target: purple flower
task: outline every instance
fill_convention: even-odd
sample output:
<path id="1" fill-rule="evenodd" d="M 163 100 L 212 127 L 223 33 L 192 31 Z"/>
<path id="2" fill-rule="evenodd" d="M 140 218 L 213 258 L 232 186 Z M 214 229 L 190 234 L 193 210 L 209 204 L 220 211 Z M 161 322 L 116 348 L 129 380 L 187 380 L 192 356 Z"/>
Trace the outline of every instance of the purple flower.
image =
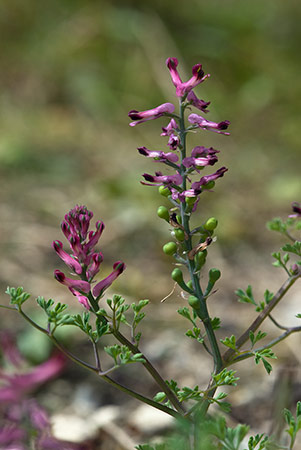
<path id="1" fill-rule="evenodd" d="M 170 152 L 166 153 L 162 151 L 152 151 L 148 149 L 145 147 L 139 147 L 138 149 L 139 153 L 143 155 L 148 157 L 155 158 L 156 161 L 161 162 L 167 162 L 165 161 L 173 162 L 177 162 L 179 157 L 175 154 Z"/>
<path id="2" fill-rule="evenodd" d="M 95 275 L 99 272 L 99 268 L 101 263 L 103 260 L 103 256 L 101 252 L 97 253 L 94 253 L 92 256 L 92 262 L 86 272 L 86 275 L 89 282 L 91 282 Z"/>
<path id="3" fill-rule="evenodd" d="M 71 270 L 78 274 L 82 274 L 82 267 L 80 263 L 74 258 L 69 255 L 68 253 L 63 250 L 63 245 L 60 241 L 56 240 L 57 241 L 54 241 L 52 245 L 54 249 L 58 255 L 65 263 Z"/>
<path id="4" fill-rule="evenodd" d="M 82 279 L 69 279 L 64 273 L 59 270 L 54 270 L 54 275 L 57 281 L 68 287 L 71 292 L 86 309 L 91 308 L 88 298 L 92 293 L 91 283 L 99 271 L 103 260 L 103 256 L 101 252 L 96 252 L 94 249 L 105 227 L 103 221 L 96 221 L 96 231 L 89 231 L 90 220 L 94 215 L 84 206 L 77 206 L 65 215 L 65 219 L 62 223 L 62 230 L 69 242 L 72 253 L 71 256 L 63 250 L 63 244 L 57 240 L 52 243 L 53 247 L 59 256 L 72 271 Z M 116 273 L 120 274 L 125 269 L 125 265 L 119 262 L 119 267 L 114 272 L 114 278 L 112 274 L 109 280 L 111 284 L 116 277 Z M 166 158 L 175 159 L 176 155 L 171 154 Z M 107 279 L 100 281 L 97 286 L 102 283 L 106 284 Z M 120 263 L 122 266 L 122 271 L 120 268 Z"/>
<path id="5" fill-rule="evenodd" d="M 0 388 L 0 399 L 1 403 L 19 403 L 23 397 L 27 392 L 36 388 L 41 384 L 60 373 L 65 364 L 65 358 L 60 354 L 55 354 L 47 361 L 35 367 L 28 372 L 20 373 L 5 374 L 4 372 L 0 373 L 0 379 L 4 385 L 4 386 Z"/>
<path id="6" fill-rule="evenodd" d="M 169 103 L 164 103 L 155 108 L 148 110 L 142 111 L 140 112 L 136 110 L 131 110 L 128 114 L 129 117 L 134 121 L 129 124 L 130 126 L 134 126 L 141 123 L 146 122 L 146 121 L 156 119 L 166 114 L 170 114 L 173 113 L 175 108 L 173 104 Z"/>
<path id="7" fill-rule="evenodd" d="M 205 101 L 198 98 L 193 91 L 190 91 L 187 96 L 187 101 L 189 101 L 191 105 L 192 105 L 198 109 L 205 113 L 209 112 L 207 109 L 211 102 L 205 102 Z"/>
<path id="8" fill-rule="evenodd" d="M 187 157 L 183 159 L 182 163 L 186 168 L 193 167 L 196 169 L 207 166 L 208 165 L 214 165 L 218 160 L 217 156 L 214 154 L 207 153 L 207 155 L 206 156 L 205 152 L 200 156 L 194 157 L 192 151 L 192 155 L 191 157 Z"/>
<path id="9" fill-rule="evenodd" d="M 219 169 L 214 173 L 209 175 L 203 176 L 200 180 L 200 181 L 192 183 L 191 188 L 196 192 L 198 192 L 202 186 L 206 185 L 208 183 L 217 179 L 218 178 L 223 177 L 224 173 L 229 170 L 225 167 L 223 167 Z"/>
<path id="10" fill-rule="evenodd" d="M 156 176 L 144 173 L 143 176 L 145 180 L 150 182 L 151 183 L 156 183 L 157 185 L 170 184 L 180 185 L 182 182 L 182 178 L 181 176 L 178 172 L 174 175 L 164 175 L 160 172 L 156 172 L 155 175 Z M 140 183 L 147 185 L 147 183 L 143 182 Z"/>
<path id="11" fill-rule="evenodd" d="M 172 118 L 166 127 L 162 127 L 162 131 L 161 136 L 170 136 L 174 134 L 174 133 L 178 128 L 176 121 Z"/>
<path id="12" fill-rule="evenodd" d="M 201 64 L 197 64 L 193 66 L 192 71 L 193 76 L 186 82 L 182 82 L 182 81 L 177 70 L 178 62 L 177 58 L 169 58 L 165 61 L 170 72 L 173 84 L 176 88 L 176 94 L 178 97 L 182 97 L 189 92 L 195 87 L 206 79 L 210 75 L 204 75 Z"/>
<path id="13" fill-rule="evenodd" d="M 58 270 L 54 270 L 54 275 L 57 281 L 71 289 L 79 291 L 83 293 L 89 293 L 90 291 L 90 283 L 86 281 L 80 280 L 76 280 L 66 277 L 64 273 Z"/>
<path id="14" fill-rule="evenodd" d="M 230 123 L 230 122 L 226 120 L 218 123 L 206 120 L 206 119 L 201 116 L 197 114 L 191 114 L 188 116 L 188 120 L 191 124 L 196 125 L 200 128 L 201 128 L 205 130 L 210 130 L 221 134 L 228 135 L 230 134 L 227 132 L 222 131 L 226 129 L 227 129 Z"/>
<path id="15" fill-rule="evenodd" d="M 120 261 L 118 261 L 114 263 L 113 268 L 113 272 L 104 279 L 98 283 L 96 285 L 93 290 L 93 295 L 97 298 L 103 294 L 103 293 L 113 282 L 125 269 L 126 267 L 124 263 Z"/>
<path id="16" fill-rule="evenodd" d="M 289 215 L 288 217 L 292 218 L 296 218 L 301 217 L 301 204 L 297 202 L 293 202 L 292 205 L 292 209 L 294 213 L 294 214 Z"/>

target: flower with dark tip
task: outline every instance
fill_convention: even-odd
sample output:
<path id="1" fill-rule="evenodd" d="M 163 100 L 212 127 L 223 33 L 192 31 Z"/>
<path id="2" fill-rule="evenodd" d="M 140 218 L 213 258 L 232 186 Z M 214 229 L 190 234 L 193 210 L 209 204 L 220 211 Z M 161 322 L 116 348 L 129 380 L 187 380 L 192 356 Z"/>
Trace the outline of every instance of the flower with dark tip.
<path id="1" fill-rule="evenodd" d="M 202 65 L 198 64 L 194 65 L 192 69 L 192 77 L 186 82 L 182 82 L 181 78 L 177 70 L 178 62 L 177 58 L 169 58 L 165 61 L 170 72 L 173 84 L 176 88 L 176 94 L 178 97 L 182 97 L 189 92 L 195 87 L 211 75 L 204 75 L 204 71 L 202 69 Z"/>
<path id="2" fill-rule="evenodd" d="M 207 107 L 209 106 L 211 102 L 205 102 L 205 101 L 198 98 L 193 91 L 190 91 L 187 96 L 187 101 L 193 106 L 205 113 L 208 113 Z"/>
<path id="3" fill-rule="evenodd" d="M 188 116 L 188 121 L 193 125 L 195 125 L 205 130 L 210 130 L 221 134 L 228 135 L 230 133 L 222 131 L 227 129 L 230 123 L 228 120 L 223 121 L 218 123 L 210 121 L 209 121 L 201 116 L 193 113 Z"/>
<path id="4" fill-rule="evenodd" d="M 63 250 L 63 245 L 60 241 L 56 240 L 57 241 L 54 241 L 52 245 L 54 249 L 58 255 L 65 263 L 71 270 L 78 274 L 82 274 L 82 267 L 80 263 L 73 257 Z"/>
<path id="5" fill-rule="evenodd" d="M 169 103 L 164 103 L 152 109 L 143 111 L 131 110 L 128 114 L 128 116 L 134 121 L 129 124 L 130 126 L 134 126 L 136 125 L 147 121 L 156 119 L 164 115 L 173 113 L 175 108 L 173 104 Z"/>
<path id="6" fill-rule="evenodd" d="M 86 281 L 80 280 L 76 280 L 66 277 L 64 273 L 59 270 L 54 270 L 54 275 L 57 281 L 66 286 L 70 289 L 74 289 L 81 292 L 85 293 L 89 293 L 90 291 L 90 283 Z"/>
<path id="7" fill-rule="evenodd" d="M 93 289 L 93 295 L 97 298 L 103 294 L 103 293 L 115 280 L 125 269 L 126 267 L 124 263 L 120 261 L 118 261 L 114 263 L 113 268 L 113 272 L 104 279 L 98 283 L 96 285 Z"/>
<path id="8" fill-rule="evenodd" d="M 289 218 L 296 218 L 301 217 L 301 203 L 295 202 L 293 202 L 292 205 L 292 209 L 294 214 L 289 215 Z"/>
<path id="9" fill-rule="evenodd" d="M 167 162 L 165 161 L 173 162 L 177 162 L 179 158 L 178 157 L 175 153 L 171 153 L 171 152 L 166 153 L 162 151 L 152 151 L 148 149 L 145 147 L 139 147 L 138 149 L 139 153 L 143 155 L 143 156 L 150 157 L 155 159 L 155 161 L 162 162 Z"/>
<path id="10" fill-rule="evenodd" d="M 160 172 L 156 172 L 155 175 L 148 174 L 144 173 L 142 176 L 146 179 L 145 180 L 150 182 L 151 183 L 155 183 L 155 185 L 167 185 L 171 184 L 180 185 L 182 182 L 182 177 L 178 172 L 174 175 L 164 175 Z M 143 182 L 141 182 L 142 184 L 147 185 L 147 183 Z"/>

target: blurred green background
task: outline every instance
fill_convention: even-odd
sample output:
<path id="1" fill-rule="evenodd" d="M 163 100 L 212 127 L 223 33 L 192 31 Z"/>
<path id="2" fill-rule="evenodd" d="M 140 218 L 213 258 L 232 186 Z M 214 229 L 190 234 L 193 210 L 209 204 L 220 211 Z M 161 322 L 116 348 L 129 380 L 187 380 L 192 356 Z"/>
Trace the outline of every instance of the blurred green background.
<path id="1" fill-rule="evenodd" d="M 144 145 L 152 149 L 165 149 L 166 139 L 160 136 L 161 127 L 167 123 L 163 118 L 130 129 L 127 114 L 130 109 L 148 109 L 161 103 L 177 101 L 164 60 L 170 55 L 180 60 L 179 70 L 184 79 L 190 76 L 192 65 L 199 62 L 212 77 L 196 89 L 197 96 L 212 102 L 207 119 L 216 121 L 231 120 L 230 138 L 205 131 L 194 136 L 191 145 L 209 145 L 221 150 L 219 164 L 228 166 L 229 172 L 216 185 L 215 193 L 206 193 L 198 209 L 201 222 L 212 215 L 219 217 L 218 240 L 213 251 L 232 276 L 238 266 L 247 277 L 252 267 L 271 262 L 270 249 L 278 249 L 278 240 L 265 229 L 265 221 L 276 215 L 285 216 L 290 213 L 290 203 L 300 197 L 300 125 L 301 95 L 300 70 L 301 6 L 299 0 L 192 0 L 188 2 L 153 0 L 52 0 L 48 2 L 1 0 L 0 8 L 1 52 L 0 135 L 1 207 L 1 291 L 8 285 L 20 284 L 35 294 L 69 296 L 67 291 L 52 279 L 53 268 L 63 267 L 50 247 L 53 239 L 64 239 L 58 226 L 64 214 L 76 204 L 85 204 L 107 225 L 100 245 L 105 255 L 104 272 L 109 271 L 113 262 L 121 258 L 129 267 L 118 281 L 118 290 L 134 298 L 150 297 L 155 302 L 170 291 L 170 259 L 162 254 L 161 247 L 169 238 L 168 226 L 156 217 L 156 208 L 162 201 L 155 188 L 140 186 L 141 174 L 159 169 L 150 160 L 139 156 L 136 147 Z M 265 256 L 255 256 L 266 248 Z"/>

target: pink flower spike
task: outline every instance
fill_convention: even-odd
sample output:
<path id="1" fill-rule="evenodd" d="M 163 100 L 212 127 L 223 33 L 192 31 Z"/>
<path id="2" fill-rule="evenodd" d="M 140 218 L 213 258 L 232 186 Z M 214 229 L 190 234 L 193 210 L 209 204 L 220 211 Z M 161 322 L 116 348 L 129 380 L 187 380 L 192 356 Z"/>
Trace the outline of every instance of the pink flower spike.
<path id="1" fill-rule="evenodd" d="M 57 281 L 58 281 L 69 288 L 70 290 L 73 289 L 77 290 L 81 292 L 88 293 L 90 292 L 90 285 L 91 284 L 86 281 L 78 280 L 74 280 L 70 278 L 67 278 L 64 273 L 58 270 L 54 270 L 54 275 Z"/>
<path id="2" fill-rule="evenodd" d="M 174 153 L 170 153 L 172 152 L 165 153 L 162 151 L 152 151 L 148 149 L 145 147 L 139 147 L 138 149 L 139 153 L 147 157 L 155 158 L 156 161 L 163 162 L 168 161 L 173 162 L 177 162 L 178 160 L 178 156 Z"/>
<path id="3" fill-rule="evenodd" d="M 142 111 L 140 112 L 136 110 L 131 110 L 128 114 L 128 116 L 135 122 L 132 122 L 128 125 L 133 126 L 151 120 L 157 119 L 165 114 L 169 114 L 173 113 L 175 108 L 173 104 L 169 103 L 164 103 L 155 108 L 148 110 Z"/>
<path id="4" fill-rule="evenodd" d="M 196 125 L 201 128 L 205 130 L 210 130 L 221 134 L 228 135 L 231 133 L 225 132 L 223 130 L 227 129 L 230 123 L 230 122 L 226 120 L 218 123 L 206 120 L 202 116 L 195 114 L 191 114 L 188 116 L 188 120 L 191 124 Z"/>
<path id="5" fill-rule="evenodd" d="M 65 263 L 71 270 L 78 274 L 82 274 L 82 267 L 80 263 L 69 255 L 68 253 L 63 250 L 63 245 L 60 241 L 56 240 L 57 241 L 53 241 L 52 246 L 58 255 Z"/>
<path id="6" fill-rule="evenodd" d="M 94 297 L 99 298 L 103 293 L 115 280 L 125 269 L 126 267 L 124 263 L 120 261 L 118 261 L 114 263 L 113 268 L 113 272 L 104 279 L 97 284 L 96 285 L 93 290 L 93 293 Z"/>

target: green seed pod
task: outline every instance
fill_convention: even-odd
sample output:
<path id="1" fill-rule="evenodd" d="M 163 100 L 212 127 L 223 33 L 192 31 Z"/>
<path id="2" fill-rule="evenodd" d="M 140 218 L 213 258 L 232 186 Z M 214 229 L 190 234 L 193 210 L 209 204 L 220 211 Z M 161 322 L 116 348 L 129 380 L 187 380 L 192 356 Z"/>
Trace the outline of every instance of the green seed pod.
<path id="1" fill-rule="evenodd" d="M 189 296 L 188 301 L 189 304 L 192 308 L 197 309 L 199 308 L 200 304 L 200 302 L 198 298 L 194 296 Z"/>
<path id="2" fill-rule="evenodd" d="M 194 258 L 196 267 L 196 270 L 199 270 L 205 263 L 206 262 L 207 250 L 205 250 L 197 253 Z"/>
<path id="3" fill-rule="evenodd" d="M 209 279 L 210 283 L 214 283 L 221 277 L 221 273 L 219 269 L 213 268 L 211 270 L 210 268 L 209 275 Z"/>
<path id="4" fill-rule="evenodd" d="M 172 279 L 178 283 L 182 283 L 183 281 L 183 275 L 182 271 L 178 268 L 176 268 L 172 271 L 171 275 Z"/>
<path id="5" fill-rule="evenodd" d="M 177 228 L 174 230 L 174 234 L 177 240 L 180 241 L 184 241 L 185 239 L 185 234 L 183 230 L 179 228 Z"/>
<path id="6" fill-rule="evenodd" d="M 215 181 L 211 180 L 213 181 L 210 181 L 205 185 L 202 186 L 203 189 L 213 189 L 215 185 Z"/>
<path id="7" fill-rule="evenodd" d="M 167 221 L 168 223 L 169 221 L 169 213 L 168 209 L 164 206 L 159 206 L 157 210 L 157 214 L 158 216 L 159 217 Z"/>
<path id="8" fill-rule="evenodd" d="M 193 289 L 193 285 L 192 280 L 190 280 L 187 282 L 187 286 L 191 289 Z"/>
<path id="9" fill-rule="evenodd" d="M 197 198 L 195 197 L 186 197 L 185 201 L 187 206 L 192 207 L 194 204 Z"/>
<path id="10" fill-rule="evenodd" d="M 170 190 L 165 186 L 160 186 L 158 189 L 159 194 L 165 197 L 168 197 L 170 194 Z"/>
<path id="11" fill-rule="evenodd" d="M 218 224 L 218 220 L 214 217 L 212 217 L 208 219 L 204 225 L 204 228 L 209 231 L 213 231 L 217 226 Z"/>
<path id="12" fill-rule="evenodd" d="M 177 246 L 175 242 L 167 242 L 163 247 L 163 252 L 168 255 L 173 255 L 177 250 Z"/>

